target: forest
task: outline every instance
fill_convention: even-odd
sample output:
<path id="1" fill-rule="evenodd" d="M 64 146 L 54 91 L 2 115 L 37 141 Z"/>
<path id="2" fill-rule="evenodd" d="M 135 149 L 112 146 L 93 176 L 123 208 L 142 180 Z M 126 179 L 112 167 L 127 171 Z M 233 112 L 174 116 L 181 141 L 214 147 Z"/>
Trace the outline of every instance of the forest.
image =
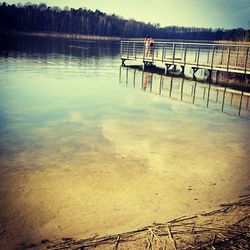
<path id="1" fill-rule="evenodd" d="M 246 30 L 241 28 L 227 30 L 223 29 L 200 28 L 194 27 L 185 27 L 173 26 L 161 27 L 159 23 L 156 24 L 140 22 L 133 19 L 127 20 L 114 14 L 112 15 L 108 15 L 98 10 L 92 11 L 85 8 L 81 8 L 77 9 L 66 7 L 62 9 L 57 7 L 50 7 L 42 3 L 38 5 L 29 3 L 23 4 L 11 5 L 4 2 L 0 4 L 0 30 L 4 31 L 9 30 L 27 32 L 54 33 L 80 34 L 85 35 L 105 36 L 125 38 L 140 38 L 144 37 L 148 34 L 154 38 L 163 39 L 174 39 L 197 40 L 221 40 L 244 41 L 250 41 L 250 30 Z"/>

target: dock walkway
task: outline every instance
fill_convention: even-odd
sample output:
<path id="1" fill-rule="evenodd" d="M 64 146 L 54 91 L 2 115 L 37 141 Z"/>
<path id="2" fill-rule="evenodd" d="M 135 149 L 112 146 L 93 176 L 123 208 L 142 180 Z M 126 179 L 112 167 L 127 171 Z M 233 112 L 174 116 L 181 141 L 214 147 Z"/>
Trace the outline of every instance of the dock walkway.
<path id="1" fill-rule="evenodd" d="M 125 60 L 134 60 L 139 61 L 146 66 L 154 65 L 157 63 L 163 63 L 166 67 L 166 74 L 171 67 L 176 68 L 177 66 L 181 67 L 181 73 L 184 74 L 185 68 L 187 65 L 193 69 L 193 74 L 200 69 L 207 69 L 211 74 L 214 70 L 241 74 L 246 75 L 250 75 L 250 46 L 240 45 L 234 45 L 211 43 L 193 43 L 171 42 L 154 42 L 153 47 L 150 52 L 146 51 L 143 41 L 123 40 L 121 42 L 121 56 L 122 64 L 125 65 Z"/>

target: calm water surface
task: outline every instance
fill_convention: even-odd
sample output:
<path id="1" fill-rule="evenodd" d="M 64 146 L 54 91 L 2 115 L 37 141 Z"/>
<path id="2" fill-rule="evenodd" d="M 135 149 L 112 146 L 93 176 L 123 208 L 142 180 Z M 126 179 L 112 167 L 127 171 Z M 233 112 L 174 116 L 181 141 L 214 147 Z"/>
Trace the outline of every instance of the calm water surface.
<path id="1" fill-rule="evenodd" d="M 215 101 L 217 90 L 213 89 L 209 106 L 203 95 L 209 86 L 185 80 L 183 87 L 183 97 L 179 96 L 182 83 L 182 79 L 146 74 L 138 70 L 120 68 L 119 43 L 109 43 L 35 39 L 14 39 L 0 49 L 0 147 L 1 151 L 0 170 L 0 218 L 1 244 L 7 249 L 21 243 L 28 244 L 44 239 L 63 236 L 88 237 L 98 234 L 115 233 L 133 229 L 157 221 L 164 221 L 185 214 L 190 214 L 215 208 L 220 203 L 234 200 L 239 195 L 249 192 L 249 156 L 250 140 L 248 112 L 244 107 L 240 118 L 237 114 L 238 96 L 231 106 L 227 98 L 224 113 L 221 112 L 221 102 Z M 194 85 L 197 91 L 194 99 Z"/>

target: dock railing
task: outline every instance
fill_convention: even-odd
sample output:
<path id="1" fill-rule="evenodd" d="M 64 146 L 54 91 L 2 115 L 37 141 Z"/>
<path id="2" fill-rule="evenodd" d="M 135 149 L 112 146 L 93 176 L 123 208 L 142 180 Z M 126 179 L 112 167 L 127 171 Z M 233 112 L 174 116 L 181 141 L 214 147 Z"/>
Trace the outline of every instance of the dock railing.
<path id="1" fill-rule="evenodd" d="M 144 41 L 121 40 L 121 58 L 124 63 L 127 60 L 139 60 L 145 63 L 152 63 L 161 62 L 167 65 L 177 65 L 184 66 L 188 65 L 194 68 L 200 69 L 199 68 L 246 74 L 250 74 L 250 46 L 242 45 L 233 45 L 213 43 L 192 43 L 170 42 L 154 42 L 153 47 L 148 49 L 144 45 Z"/>

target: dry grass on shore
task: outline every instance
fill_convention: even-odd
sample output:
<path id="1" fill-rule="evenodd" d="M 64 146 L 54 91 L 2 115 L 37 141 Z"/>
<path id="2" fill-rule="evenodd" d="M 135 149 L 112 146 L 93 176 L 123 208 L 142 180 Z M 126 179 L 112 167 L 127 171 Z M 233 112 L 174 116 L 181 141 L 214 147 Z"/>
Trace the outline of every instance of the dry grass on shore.
<path id="1" fill-rule="evenodd" d="M 40 244 L 32 246 L 38 249 L 51 249 L 55 250 L 64 249 L 98 249 L 102 250 L 111 249 L 119 250 L 132 249 L 138 250 L 139 249 L 174 249 L 172 250 L 182 249 L 249 249 L 250 245 L 250 195 L 240 196 L 239 202 L 227 204 L 222 204 L 220 209 L 206 213 L 190 216 L 184 216 L 165 223 L 153 223 L 153 225 L 144 227 L 131 232 L 124 233 L 102 237 L 97 236 L 92 238 L 79 240 L 71 238 L 63 238 L 57 241 L 42 240 Z M 23 246 L 22 250 L 31 246 Z"/>
<path id="2" fill-rule="evenodd" d="M 250 46 L 250 41 L 229 41 L 221 40 L 219 41 L 215 41 L 218 43 L 230 45 L 230 44 L 233 45 L 239 45 L 246 46 Z"/>

